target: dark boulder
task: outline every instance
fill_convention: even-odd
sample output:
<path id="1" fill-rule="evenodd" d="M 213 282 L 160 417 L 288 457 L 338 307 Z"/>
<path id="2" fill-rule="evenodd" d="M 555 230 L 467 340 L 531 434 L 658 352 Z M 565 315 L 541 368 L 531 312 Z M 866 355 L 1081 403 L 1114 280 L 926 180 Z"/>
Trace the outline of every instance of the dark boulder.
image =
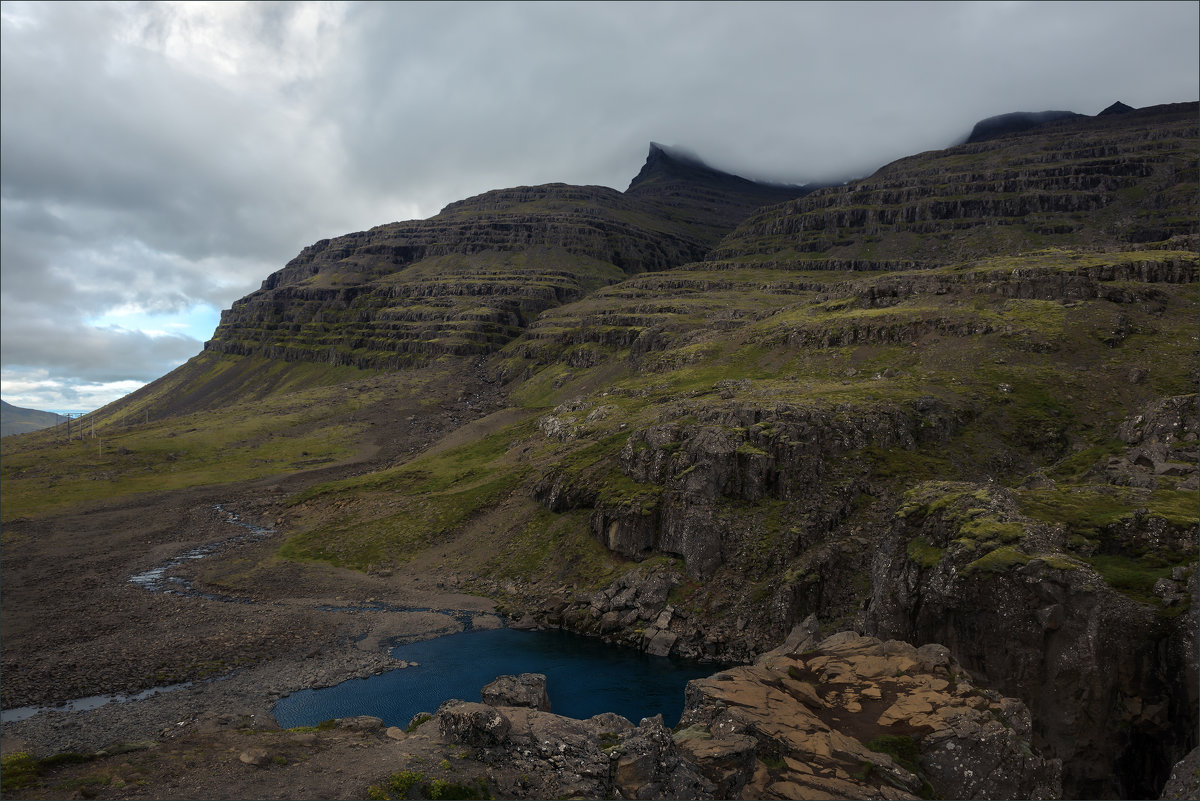
<path id="1" fill-rule="evenodd" d="M 492 706 L 515 706 L 528 707 L 544 711 L 550 711 L 550 703 L 547 693 L 547 679 L 544 674 L 524 673 L 517 676 L 503 675 L 484 687 L 481 694 L 483 703 Z"/>

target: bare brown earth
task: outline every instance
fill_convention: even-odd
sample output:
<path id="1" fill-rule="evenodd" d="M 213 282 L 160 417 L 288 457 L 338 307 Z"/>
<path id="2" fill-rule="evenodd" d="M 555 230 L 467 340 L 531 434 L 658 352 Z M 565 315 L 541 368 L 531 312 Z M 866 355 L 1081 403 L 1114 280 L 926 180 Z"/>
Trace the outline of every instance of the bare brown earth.
<path id="1" fill-rule="evenodd" d="M 363 798 L 368 785 L 399 769 L 396 741 L 375 733 L 337 731 L 306 737 L 279 731 L 269 711 L 280 695 L 307 687 L 323 686 L 397 667 L 384 648 L 396 639 L 419 639 L 462 629 L 455 618 L 431 612 L 337 612 L 318 609 L 322 605 L 349 606 L 376 601 L 402 606 L 489 612 L 490 600 L 444 591 L 428 570 L 384 577 L 280 561 L 274 570 L 256 572 L 257 586 L 248 594 L 253 604 L 150 592 L 129 582 L 130 576 L 197 545 L 228 537 L 232 527 L 214 504 L 270 526 L 280 483 L 266 482 L 249 489 L 223 488 L 121 500 L 50 520 L 16 522 L 9 528 L 3 566 L 3 707 L 50 704 L 100 693 L 130 692 L 211 674 L 188 688 L 131 703 L 111 703 L 89 712 L 47 712 L 3 727 L 3 753 L 24 751 L 40 758 L 69 751 L 88 754 L 154 740 L 158 746 L 62 766 L 43 775 L 41 785 L 7 797 L 59 797 L 83 791 L 86 797 L 176 798 Z M 204 568 L 220 570 L 277 545 L 271 538 L 216 554 Z M 265 748 L 271 755 L 265 766 L 248 765 L 238 758 L 248 748 Z"/>
<path id="2" fill-rule="evenodd" d="M 167 575 L 189 579 L 192 588 L 232 600 L 149 591 L 129 579 L 193 548 L 246 533 L 228 520 L 229 514 L 269 529 L 283 522 L 283 498 L 309 485 L 371 470 L 426 447 L 473 417 L 488 417 L 496 408 L 483 384 L 444 398 L 445 425 L 398 426 L 386 403 L 367 412 L 387 438 L 365 443 L 357 457 L 342 464 L 256 482 L 117 498 L 52 516 L 6 522 L 0 589 L 2 643 L 0 687 L 3 708 L 48 706 L 91 695 L 129 693 L 191 680 L 192 686 L 131 703 L 110 703 L 88 712 L 45 711 L 23 721 L 3 724 L 0 746 L 6 756 L 23 751 L 39 759 L 64 753 L 126 752 L 47 768 L 37 783 L 4 797 L 60 797 L 81 792 L 87 797 L 220 798 L 363 798 L 369 785 L 397 770 L 394 739 L 350 731 L 321 732 L 317 741 L 280 731 L 269 711 L 280 696 L 304 688 L 326 686 L 398 667 L 386 651 L 389 644 L 462 630 L 456 617 L 434 612 L 329 611 L 320 607 L 350 607 L 379 601 L 398 607 L 463 610 L 491 618 L 492 601 L 447 590 L 437 566 L 453 567 L 453 558 L 436 550 L 403 572 L 370 575 L 320 564 L 308 565 L 271 558 L 285 532 L 283 525 L 267 538 L 233 543 L 207 558 L 173 567 Z M 247 765 L 238 756 L 251 746 L 268 748 L 272 755 L 266 766 Z M 160 744 L 125 752 L 131 743 Z"/>

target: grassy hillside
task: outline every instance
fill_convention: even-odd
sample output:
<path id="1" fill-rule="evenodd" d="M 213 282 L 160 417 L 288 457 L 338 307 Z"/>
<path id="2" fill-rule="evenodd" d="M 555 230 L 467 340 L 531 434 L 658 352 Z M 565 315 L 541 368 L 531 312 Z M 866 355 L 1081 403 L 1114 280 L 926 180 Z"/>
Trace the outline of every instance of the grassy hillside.
<path id="1" fill-rule="evenodd" d="M 662 553 L 684 560 L 697 545 L 676 533 L 690 516 L 727 527 L 713 565 L 685 565 L 698 578 L 718 570 L 753 570 L 763 583 L 802 571 L 815 557 L 798 518 L 846 527 L 887 514 L 898 494 L 915 481 L 968 478 L 1017 485 L 1033 472 L 1089 476 L 1089 459 L 1111 457 L 1119 423 L 1157 399 L 1195 391 L 1196 254 L 1180 238 L 1194 237 L 1195 171 L 1180 168 L 1195 145 L 1195 119 L 1158 110 L 1138 117 L 1052 124 L 1030 134 L 929 153 L 896 162 L 866 180 L 761 210 L 725 239 L 710 259 L 629 277 L 613 263 L 548 245 L 426 255 L 391 272 L 357 271 L 354 252 L 326 243 L 292 263 L 264 300 L 288 290 L 286 326 L 246 311 L 260 301 L 239 302 L 217 332 L 217 346 L 136 394 L 89 417 L 99 436 L 64 446 L 45 436 L 4 445 L 5 516 L 36 514 L 100 496 L 252 479 L 376 453 L 389 408 L 443 410 L 456 378 L 473 369 L 522 420 L 479 453 L 453 451 L 459 459 L 500 480 L 442 475 L 436 483 L 368 478 L 305 496 L 303 523 L 283 554 L 358 567 L 404 563 L 423 544 L 456 536 L 502 496 L 526 510 L 488 533 L 500 551 L 528 535 L 527 520 L 546 513 L 569 516 L 572 528 L 605 545 L 610 561 Z M 570 240 L 556 225 L 596 201 L 595 192 L 554 185 L 485 195 L 448 207 L 439 218 L 464 224 L 493 216 L 539 214 L 539 229 Z M 610 220 L 632 213 L 613 192 L 600 205 Z M 261 319 L 257 344 L 238 355 L 253 319 Z M 326 265 L 330 251 L 344 254 L 338 269 L 299 270 L 305 264 Z M 459 408 L 463 423 L 495 407 Z M 410 365 L 408 370 L 383 369 L 384 355 Z M 345 523 L 346 509 L 368 524 L 364 530 Z M 1179 477 L 1162 476 L 1157 488 L 1170 492 Z M 420 511 L 390 511 L 384 497 Z M 565 500 L 545 501 L 556 481 Z"/>

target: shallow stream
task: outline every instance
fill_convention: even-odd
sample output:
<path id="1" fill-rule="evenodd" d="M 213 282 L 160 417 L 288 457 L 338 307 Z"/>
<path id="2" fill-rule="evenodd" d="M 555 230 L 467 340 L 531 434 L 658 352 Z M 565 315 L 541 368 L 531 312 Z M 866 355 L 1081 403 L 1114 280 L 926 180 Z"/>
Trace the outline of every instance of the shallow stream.
<path id="1" fill-rule="evenodd" d="M 113 702 L 120 703 L 142 700 L 163 693 L 191 687 L 192 681 L 176 684 L 153 687 L 135 694 L 113 694 L 89 696 L 70 700 L 55 706 L 31 706 L 12 708 L 0 712 L 0 722 L 6 723 L 24 720 L 42 712 L 52 711 L 57 712 L 80 712 L 92 710 Z"/>

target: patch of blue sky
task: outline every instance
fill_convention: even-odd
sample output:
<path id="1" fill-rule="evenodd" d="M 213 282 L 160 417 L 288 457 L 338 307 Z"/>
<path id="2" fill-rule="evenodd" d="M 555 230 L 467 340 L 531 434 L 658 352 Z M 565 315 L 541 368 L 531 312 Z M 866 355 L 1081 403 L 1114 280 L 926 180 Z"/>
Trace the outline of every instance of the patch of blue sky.
<path id="1" fill-rule="evenodd" d="M 179 312 L 154 312 L 131 306 L 121 307 L 108 311 L 104 314 L 87 320 L 88 325 L 98 328 L 111 328 L 140 332 L 149 336 L 185 336 L 202 343 L 211 338 L 220 319 L 220 311 L 209 304 L 197 304 Z"/>

